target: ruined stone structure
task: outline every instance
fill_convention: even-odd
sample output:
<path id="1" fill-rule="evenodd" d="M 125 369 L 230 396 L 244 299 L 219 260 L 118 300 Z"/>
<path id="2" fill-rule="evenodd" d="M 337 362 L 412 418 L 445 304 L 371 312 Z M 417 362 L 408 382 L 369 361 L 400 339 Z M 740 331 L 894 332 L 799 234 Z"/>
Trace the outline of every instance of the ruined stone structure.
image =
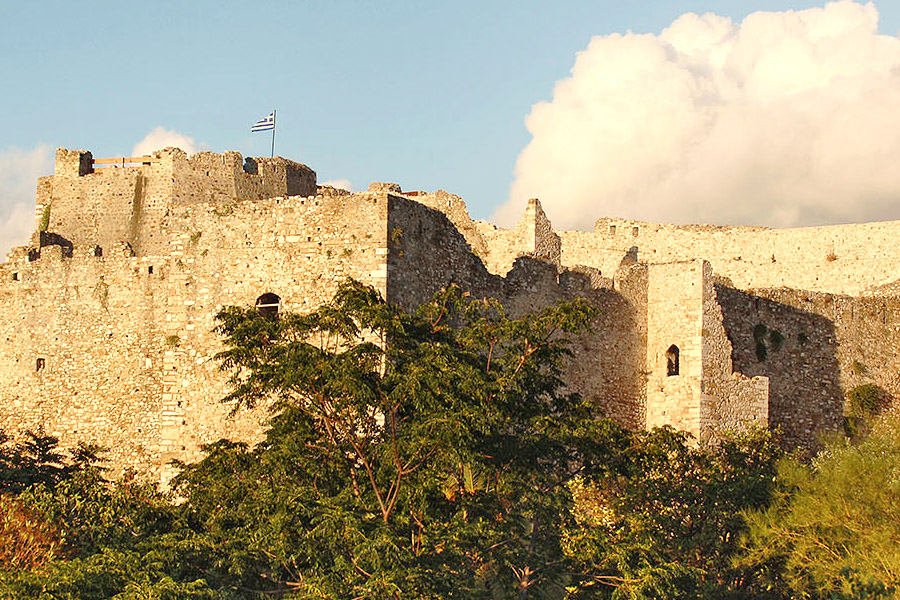
<path id="1" fill-rule="evenodd" d="M 95 160 L 89 152 L 59 149 L 54 174 L 38 181 L 35 232 L 28 246 L 14 249 L 0 268 L 1 321 L 6 340 L 0 347 L 0 427 L 10 433 L 42 427 L 66 444 L 93 440 L 108 447 L 114 467 L 131 467 L 165 482 L 170 459 L 193 460 L 200 456 L 199 446 L 227 436 L 252 441 L 260 436 L 262 412 L 229 415 L 231 407 L 221 404 L 227 386 L 214 358 L 222 343 L 213 332 L 214 315 L 225 305 L 268 305 L 271 310 L 308 311 L 330 298 L 339 283 L 350 276 L 376 287 L 387 299 L 412 308 L 452 281 L 476 295 L 500 298 L 514 314 L 539 309 L 560 299 L 584 296 L 602 309 L 590 332 L 574 341 L 575 357 L 566 374 L 567 384 L 594 402 L 598 412 L 633 428 L 670 424 L 705 442 L 725 431 L 755 423 L 779 427 L 788 444 L 813 446 L 819 432 L 840 427 L 846 390 L 872 382 L 892 394 L 900 393 L 900 300 L 895 293 L 900 251 L 900 222 L 782 230 L 747 227 L 677 226 L 601 218 L 592 232 L 554 231 L 537 200 L 530 201 L 519 225 L 508 230 L 471 220 L 461 198 L 445 192 L 403 192 L 396 184 L 374 184 L 359 194 L 316 185 L 315 173 L 306 166 L 280 158 L 243 159 L 238 153 L 188 155 L 170 148 L 139 159 Z"/>

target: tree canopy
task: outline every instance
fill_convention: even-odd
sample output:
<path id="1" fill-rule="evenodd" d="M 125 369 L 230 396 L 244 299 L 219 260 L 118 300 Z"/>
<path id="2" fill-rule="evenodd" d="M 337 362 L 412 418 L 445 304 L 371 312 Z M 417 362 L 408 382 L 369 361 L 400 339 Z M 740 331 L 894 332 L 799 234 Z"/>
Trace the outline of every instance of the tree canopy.
<path id="1" fill-rule="evenodd" d="M 591 326 L 596 311 L 584 301 L 561 303 L 535 314 L 511 319 L 496 301 L 468 298 L 458 287 L 447 288 L 413 314 L 385 302 L 374 289 L 348 280 L 329 303 L 306 315 L 261 313 L 255 309 L 227 308 L 217 318 L 225 347 L 218 357 L 233 386 L 226 400 L 236 411 L 260 406 L 270 410 L 264 439 L 257 445 L 223 439 L 204 448 L 205 457 L 195 464 L 181 464 L 170 495 L 130 478 L 106 481 L 96 446 L 61 453 L 56 440 L 38 431 L 19 443 L 0 440 L 0 597 L 47 600 L 234 599 L 431 599 L 846 598 L 882 598 L 893 592 L 896 531 L 876 519 L 896 508 L 895 437 L 833 446 L 812 465 L 785 460 L 768 431 L 752 431 L 729 437 L 716 447 L 702 447 L 670 428 L 632 433 L 596 416 L 590 403 L 567 390 L 559 378 L 568 356 L 567 340 Z M 846 513 L 849 494 L 857 512 Z M 874 472 L 871 482 L 857 475 Z"/>

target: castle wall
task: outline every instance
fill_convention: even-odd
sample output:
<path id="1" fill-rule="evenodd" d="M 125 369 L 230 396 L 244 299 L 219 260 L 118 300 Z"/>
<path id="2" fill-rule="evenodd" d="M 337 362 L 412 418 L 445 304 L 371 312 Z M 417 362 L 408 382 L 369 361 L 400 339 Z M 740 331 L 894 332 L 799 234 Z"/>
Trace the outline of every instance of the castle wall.
<path id="1" fill-rule="evenodd" d="M 770 229 L 754 227 L 722 227 L 703 225 L 664 225 L 618 219 L 599 219 L 593 232 L 558 232 L 562 241 L 562 264 L 590 264 L 605 273 L 611 273 L 630 249 L 637 246 L 640 260 L 652 263 L 683 261 L 701 258 L 710 261 L 716 274 L 729 278 L 735 287 L 742 289 L 765 287 L 785 287 L 854 295 L 899 279 L 894 266 L 900 259 L 900 246 L 894 242 L 900 235 L 900 221 L 788 229 Z"/>
<path id="2" fill-rule="evenodd" d="M 770 382 L 770 422 L 783 432 L 789 445 L 816 447 L 820 433 L 840 429 L 846 393 L 859 385 L 874 384 L 893 397 L 900 397 L 900 357 L 896 351 L 900 344 L 900 298 L 893 296 L 859 298 L 787 289 L 754 290 L 750 293 L 719 286 L 718 293 L 723 300 L 723 313 L 734 347 L 734 363 L 743 373 L 769 376 Z M 764 358 L 757 353 L 757 343 L 765 344 Z M 783 337 L 781 344 L 774 342 Z"/>
<path id="3" fill-rule="evenodd" d="M 110 248 L 104 258 L 78 253 L 66 259 L 59 247 L 44 248 L 40 257 L 31 262 L 23 252 L 0 268 L 0 297 L 7 308 L 0 316 L 5 343 L 0 345 L 0 377 L 4 381 L 0 415 L 0 422 L 7 432 L 42 428 L 70 447 L 80 441 L 94 441 L 109 448 L 112 464 L 120 468 L 126 464 L 141 470 L 152 470 L 159 462 L 160 363 L 167 347 L 157 324 L 163 320 L 166 306 L 164 271 L 151 276 L 142 268 L 144 262 L 119 249 Z"/>
<path id="4" fill-rule="evenodd" d="M 481 297 L 498 297 L 501 292 L 501 278 L 488 272 L 479 258 L 472 252 L 466 239 L 444 213 L 398 195 L 388 195 L 386 199 L 389 203 L 387 229 L 389 255 L 388 270 L 387 300 L 411 308 L 431 299 L 436 292 L 452 283 L 460 285 L 463 289 Z"/>
<path id="5" fill-rule="evenodd" d="M 172 473 L 167 461 L 199 459 L 199 446 L 226 437 L 253 441 L 259 438 L 264 409 L 229 417 L 230 407 L 218 402 L 228 391 L 214 356 L 222 344 L 214 330 L 214 315 L 225 305 L 252 306 L 260 295 L 269 292 L 280 295 L 283 309 L 305 313 L 330 299 L 339 284 L 349 276 L 374 286 L 385 295 L 387 276 L 387 197 L 370 194 L 277 198 L 229 204 L 196 203 L 175 209 L 168 222 L 169 247 L 166 254 L 136 257 L 127 243 L 112 244 L 99 257 L 79 246 L 69 259 L 58 246 L 45 247 L 33 262 L 23 248 L 0 268 L 0 293 L 14 309 L 3 314 L 8 340 L 0 349 L 0 373 L 13 384 L 4 387 L 0 411 L 1 426 L 10 432 L 42 426 L 67 446 L 83 440 L 98 440 L 110 447 L 111 465 L 139 467 L 165 482 Z M 46 359 L 37 371 L 37 358 Z"/>
<path id="6" fill-rule="evenodd" d="M 727 432 L 744 430 L 751 426 L 766 427 L 769 422 L 769 380 L 765 377 L 750 377 L 735 369 L 732 358 L 733 348 L 725 327 L 723 312 L 710 263 L 704 263 L 703 320 L 702 337 L 703 351 L 700 443 L 709 443 L 721 439 Z"/>
<path id="7" fill-rule="evenodd" d="M 568 390 L 580 393 L 602 414 L 632 428 L 667 425 L 686 430 L 703 442 L 717 440 L 724 430 L 767 422 L 780 428 L 789 446 L 814 447 L 820 432 L 839 428 L 846 389 L 872 382 L 890 394 L 900 395 L 900 299 L 891 295 L 900 222 L 785 230 L 652 224 L 601 218 L 594 232 L 555 232 L 537 200 L 530 201 L 521 221 L 512 231 L 471 220 L 461 199 L 445 192 L 403 194 L 397 184 L 374 184 L 368 192 L 351 194 L 325 188 L 316 196 L 315 173 L 303 165 L 279 158 L 244 159 L 237 153 L 187 155 L 172 148 L 154 153 L 149 166 L 96 168 L 89 152 L 58 150 L 55 175 L 38 181 L 35 234 L 30 247 L 15 249 L 0 270 L 0 297 L 10 309 L 0 316 L 7 340 L 0 348 L 0 427 L 12 431 L 42 426 L 66 445 L 97 440 L 110 447 L 113 466 L 142 468 L 164 482 L 172 473 L 166 462 L 200 458 L 200 446 L 226 436 L 251 442 L 259 439 L 265 409 L 228 416 L 231 408 L 218 402 L 229 390 L 214 355 L 222 348 L 213 316 L 226 305 L 253 306 L 264 293 L 278 294 L 282 310 L 305 313 L 328 301 L 347 276 L 372 285 L 389 300 L 412 309 L 452 282 L 478 297 L 497 297 L 513 316 L 537 312 L 561 300 L 583 297 L 600 309 L 589 331 L 571 341 L 572 355 L 562 375 Z M 779 286 L 857 293 L 878 285 L 880 295 L 860 298 L 814 291 L 755 288 Z M 677 373 L 670 373 L 668 349 L 677 347 Z"/>
<path id="8" fill-rule="evenodd" d="M 579 296 L 588 298 L 600 311 L 591 327 L 590 332 L 575 339 L 572 348 L 574 359 L 567 364 L 564 380 L 590 400 L 598 414 L 610 418 L 627 428 L 638 429 L 646 428 L 646 388 L 645 365 L 647 350 L 647 266 L 634 264 L 616 273 L 615 282 L 585 268 L 575 269 L 574 274 L 589 272 L 593 281 L 587 290 L 587 280 L 579 290 L 571 281 L 573 271 L 564 271 L 560 276 L 561 282 L 566 282 L 569 299 Z"/>
<path id="9" fill-rule="evenodd" d="M 837 336 L 833 320 L 818 313 L 831 310 L 827 306 L 829 295 L 815 295 L 821 303 L 796 302 L 800 295 L 773 293 L 771 299 L 720 285 L 716 289 L 726 328 L 733 347 L 732 357 L 735 369 L 746 375 L 767 377 L 769 382 L 769 425 L 779 430 L 787 446 L 817 447 L 822 432 L 840 430 L 844 395 L 840 382 L 841 368 L 837 353 Z"/>

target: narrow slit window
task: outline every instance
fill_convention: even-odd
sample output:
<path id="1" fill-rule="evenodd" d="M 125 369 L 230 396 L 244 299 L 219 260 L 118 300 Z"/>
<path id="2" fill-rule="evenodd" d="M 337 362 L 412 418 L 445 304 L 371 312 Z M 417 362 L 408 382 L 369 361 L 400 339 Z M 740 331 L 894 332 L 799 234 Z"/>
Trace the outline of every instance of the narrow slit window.
<path id="1" fill-rule="evenodd" d="M 667 376 L 678 376 L 680 369 L 680 353 L 679 348 L 675 345 L 671 345 L 666 353 L 667 371 Z"/>
<path id="2" fill-rule="evenodd" d="M 36 360 L 36 364 L 35 371 L 38 372 L 42 371 L 45 367 L 46 363 L 46 359 L 44 358 L 37 358 Z"/>

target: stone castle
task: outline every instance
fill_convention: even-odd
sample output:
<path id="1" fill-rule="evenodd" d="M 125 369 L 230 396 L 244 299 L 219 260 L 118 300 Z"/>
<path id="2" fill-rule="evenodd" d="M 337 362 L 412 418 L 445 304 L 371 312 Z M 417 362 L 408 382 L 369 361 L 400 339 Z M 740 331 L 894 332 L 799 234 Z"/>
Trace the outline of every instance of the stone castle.
<path id="1" fill-rule="evenodd" d="M 445 192 L 403 192 L 397 184 L 372 184 L 366 192 L 351 193 L 318 184 L 309 167 L 281 158 L 243 158 L 237 152 L 186 154 L 172 147 L 145 157 L 95 160 L 89 152 L 58 149 L 54 174 L 37 182 L 36 228 L 29 245 L 12 250 L 0 270 L 1 320 L 6 339 L 0 347 L 0 428 L 10 433 L 41 427 L 67 445 L 93 440 L 107 447 L 114 468 L 130 467 L 164 482 L 171 474 L 170 459 L 199 459 L 201 445 L 225 437 L 254 441 L 260 436 L 262 412 L 228 415 L 232 408 L 219 402 L 228 390 L 214 358 L 222 343 L 212 331 L 215 314 L 225 305 L 264 306 L 269 310 L 308 311 L 329 299 L 339 283 L 350 276 L 376 287 L 386 299 L 412 308 L 452 281 L 475 295 L 500 298 L 513 314 L 536 310 L 561 299 L 583 296 L 602 309 L 590 333 L 576 339 L 565 382 L 594 403 L 598 412 L 634 429 L 669 424 L 707 442 L 727 430 L 758 423 L 779 428 L 788 445 L 812 447 L 821 432 L 840 428 L 847 390 L 872 382 L 892 396 L 900 392 L 900 287 L 900 221 L 780 230 L 755 227 L 680 226 L 601 218 L 592 232 L 554 231 L 537 200 L 532 200 L 514 230 L 471 219 L 461 198 Z"/>

